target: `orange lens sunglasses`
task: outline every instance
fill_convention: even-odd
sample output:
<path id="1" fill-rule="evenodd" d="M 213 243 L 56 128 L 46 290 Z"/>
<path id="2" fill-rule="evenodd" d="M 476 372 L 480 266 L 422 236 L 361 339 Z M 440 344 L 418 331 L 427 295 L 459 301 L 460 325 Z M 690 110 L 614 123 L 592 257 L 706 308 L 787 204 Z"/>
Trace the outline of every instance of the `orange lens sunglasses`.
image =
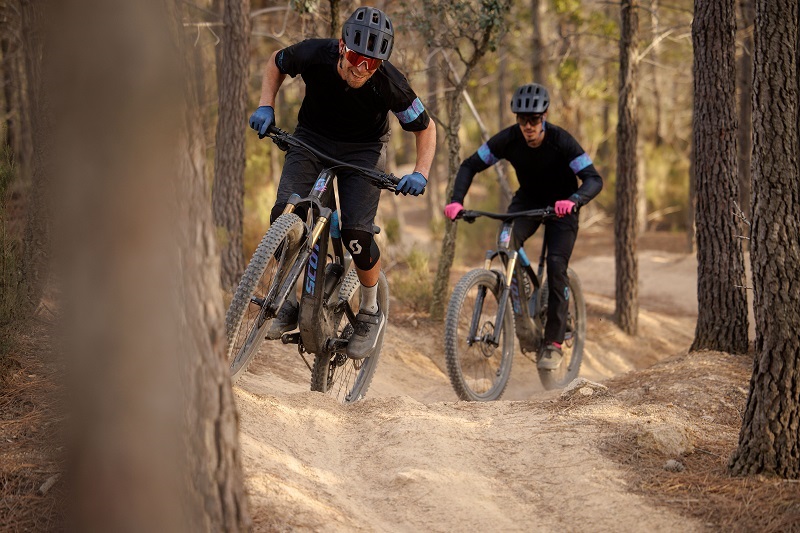
<path id="1" fill-rule="evenodd" d="M 366 68 L 371 71 L 377 69 L 383 61 L 380 59 L 368 57 L 351 50 L 345 46 L 344 49 L 344 55 L 348 62 L 357 68 L 363 63 L 366 63 Z"/>

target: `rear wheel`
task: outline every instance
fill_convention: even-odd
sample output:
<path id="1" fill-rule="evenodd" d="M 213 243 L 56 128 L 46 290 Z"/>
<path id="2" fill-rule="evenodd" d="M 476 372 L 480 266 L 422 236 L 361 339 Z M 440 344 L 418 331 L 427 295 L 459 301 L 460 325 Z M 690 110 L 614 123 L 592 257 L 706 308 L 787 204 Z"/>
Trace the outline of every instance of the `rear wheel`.
<path id="1" fill-rule="evenodd" d="M 282 214 L 271 226 L 259 245 L 244 274 L 226 314 L 227 349 L 226 353 L 232 379 L 235 382 L 246 370 L 259 348 L 272 321 L 272 317 L 266 317 L 266 309 L 280 286 L 285 281 L 291 266 L 297 258 L 303 241 L 304 226 L 297 214 Z"/>
<path id="2" fill-rule="evenodd" d="M 559 367 L 555 370 L 538 370 L 539 377 L 545 389 L 551 390 L 565 387 L 578 376 L 582 359 L 586 334 L 586 311 L 585 302 L 580 281 L 577 275 L 572 269 L 568 269 L 568 303 L 567 326 L 564 342 L 562 344 L 563 359 Z M 540 292 L 539 307 L 543 324 L 546 324 L 547 303 L 549 284 L 546 280 Z"/>
<path id="3" fill-rule="evenodd" d="M 328 352 L 316 355 L 312 369 L 311 390 L 325 393 L 335 397 L 340 403 L 351 403 L 364 398 L 370 385 L 377 366 L 383 342 L 382 336 L 373 355 L 360 360 L 349 359 L 344 352 Z M 354 269 L 351 269 L 342 283 L 339 294 L 341 299 L 348 301 L 354 312 L 358 312 L 360 301 L 360 283 Z M 388 324 L 389 312 L 389 289 L 385 275 L 381 271 L 378 283 L 378 301 Z M 349 339 L 353 332 L 353 327 L 343 313 L 334 319 L 337 324 L 336 332 L 339 338 Z"/>
<path id="4" fill-rule="evenodd" d="M 449 302 L 445 326 L 445 355 L 451 384 L 460 399 L 471 401 L 490 401 L 499 399 L 505 390 L 510 376 L 514 349 L 514 320 L 510 300 L 506 300 L 506 307 L 502 324 L 494 325 L 503 288 L 500 275 L 488 270 L 476 269 L 467 273 L 458 283 Z M 498 333 L 498 344 L 490 342 L 496 329 Z"/>

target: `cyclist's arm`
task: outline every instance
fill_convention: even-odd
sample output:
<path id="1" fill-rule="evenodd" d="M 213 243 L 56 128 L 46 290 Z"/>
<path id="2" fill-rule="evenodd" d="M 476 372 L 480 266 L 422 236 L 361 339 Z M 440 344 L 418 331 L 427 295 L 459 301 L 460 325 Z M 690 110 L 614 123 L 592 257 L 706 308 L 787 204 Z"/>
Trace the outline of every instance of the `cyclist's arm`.
<path id="1" fill-rule="evenodd" d="M 427 127 L 423 130 L 413 132 L 416 138 L 416 159 L 414 171 L 420 173 L 429 180 L 430 172 L 436 148 L 436 127 L 434 121 L 430 119 Z"/>
<path id="2" fill-rule="evenodd" d="M 261 96 L 259 102 L 259 106 L 269 106 L 274 107 L 277 93 L 287 74 L 281 72 L 278 68 L 276 62 L 276 56 L 281 51 L 276 51 L 270 57 L 265 66 L 262 78 L 262 85 Z"/>
<path id="3" fill-rule="evenodd" d="M 577 141 L 566 131 L 562 130 L 561 135 L 557 137 L 556 143 L 561 149 L 569 162 L 569 166 L 572 171 L 581 181 L 581 185 L 576 192 L 571 195 L 569 199 L 575 202 L 579 206 L 583 206 L 599 194 L 603 186 L 602 178 L 593 163 L 590 157 L 583 149 Z"/>
<path id="4" fill-rule="evenodd" d="M 581 179 L 582 183 L 578 190 L 570 198 L 577 199 L 576 203 L 583 206 L 599 194 L 603 187 L 602 178 L 593 165 L 589 165 L 576 174 Z"/>
<path id="5" fill-rule="evenodd" d="M 456 175 L 453 193 L 450 202 L 455 202 L 463 204 L 466 195 L 476 174 L 492 166 L 481 158 L 480 151 L 474 153 L 462 162 Z M 483 149 L 485 145 L 480 148 Z"/>

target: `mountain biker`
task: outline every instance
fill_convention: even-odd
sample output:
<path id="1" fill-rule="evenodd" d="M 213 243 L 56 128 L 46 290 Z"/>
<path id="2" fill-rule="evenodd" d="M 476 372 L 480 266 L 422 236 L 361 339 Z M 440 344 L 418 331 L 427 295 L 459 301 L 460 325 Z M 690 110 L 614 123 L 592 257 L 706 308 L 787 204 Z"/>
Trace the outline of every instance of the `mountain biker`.
<path id="1" fill-rule="evenodd" d="M 507 209 L 508 213 L 554 206 L 557 217 L 546 221 L 544 238 L 547 246 L 547 275 L 549 282 L 548 308 L 544 342 L 536 366 L 545 371 L 558 369 L 563 356 L 561 347 L 565 337 L 568 304 L 567 275 L 568 264 L 577 235 L 578 221 L 577 208 L 587 203 L 602 190 L 602 179 L 589 157 L 574 138 L 565 130 L 546 121 L 550 98 L 545 87 L 535 82 L 518 87 L 512 98 L 511 109 L 516 115 L 516 123 L 493 136 L 468 158 L 463 161 L 457 173 L 452 197 L 444 209 L 445 216 L 454 221 L 463 209 L 463 202 L 475 174 L 488 168 L 502 159 L 508 160 L 515 170 L 520 185 Z M 538 229 L 540 222 L 518 217 L 513 226 L 514 248 L 518 248 Z M 576 175 L 582 182 L 579 188 Z"/>
<path id="2" fill-rule="evenodd" d="M 393 112 L 403 129 L 416 135 L 416 159 L 413 172 L 402 177 L 396 192 L 416 196 L 424 191 L 435 151 L 436 137 L 435 125 L 405 77 L 389 60 L 394 42 L 393 26 L 386 14 L 379 9 L 363 6 L 356 9 L 343 25 L 341 39 L 308 39 L 272 53 L 264 69 L 259 106 L 250 118 L 249 124 L 263 139 L 270 125 L 275 124 L 274 104 L 277 93 L 286 76 L 301 76 L 305 85 L 305 94 L 299 112 L 295 136 L 335 158 L 348 163 L 384 171 L 386 160 L 386 145 L 390 135 L 388 112 Z M 380 251 L 373 235 L 373 225 L 381 192 L 355 172 L 342 170 L 337 175 L 343 241 L 351 254 L 361 285 L 361 302 L 354 333 L 347 347 L 347 356 L 358 359 L 370 356 L 385 325 L 385 314 L 378 308 L 377 295 L 380 267 Z M 323 166 L 303 150 L 290 148 L 287 153 L 271 217 L 271 223 L 282 213 L 290 195 L 295 192 L 302 195 L 309 193 Z M 267 338 L 275 339 L 297 327 L 299 306 L 293 291 L 272 322 Z"/>

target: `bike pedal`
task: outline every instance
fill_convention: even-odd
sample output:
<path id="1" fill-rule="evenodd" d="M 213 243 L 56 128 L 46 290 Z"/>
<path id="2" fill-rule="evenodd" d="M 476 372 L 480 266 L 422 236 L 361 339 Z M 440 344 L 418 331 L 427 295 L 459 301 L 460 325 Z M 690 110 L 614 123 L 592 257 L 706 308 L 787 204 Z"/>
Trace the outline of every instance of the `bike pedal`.
<path id="1" fill-rule="evenodd" d="M 283 344 L 299 344 L 300 340 L 300 332 L 295 332 L 293 333 L 285 333 L 281 336 L 281 340 Z"/>

